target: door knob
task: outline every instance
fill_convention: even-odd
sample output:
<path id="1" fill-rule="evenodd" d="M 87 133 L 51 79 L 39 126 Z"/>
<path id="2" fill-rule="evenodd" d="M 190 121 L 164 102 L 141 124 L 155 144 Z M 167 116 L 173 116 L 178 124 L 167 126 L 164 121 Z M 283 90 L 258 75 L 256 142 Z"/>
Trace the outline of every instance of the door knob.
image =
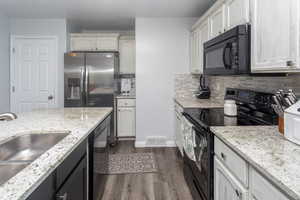
<path id="1" fill-rule="evenodd" d="M 54 99 L 53 95 L 49 95 L 51 96 L 48 96 L 48 100 L 50 100 Z"/>

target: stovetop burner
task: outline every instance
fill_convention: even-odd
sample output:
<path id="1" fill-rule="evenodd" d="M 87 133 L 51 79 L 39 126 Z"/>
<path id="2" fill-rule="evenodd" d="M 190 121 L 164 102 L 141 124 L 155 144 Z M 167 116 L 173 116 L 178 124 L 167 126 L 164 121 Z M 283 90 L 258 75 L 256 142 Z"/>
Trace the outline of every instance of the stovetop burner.
<path id="1" fill-rule="evenodd" d="M 277 116 L 272 109 L 270 105 L 271 105 L 272 94 L 268 93 L 258 92 L 249 90 L 235 89 L 227 88 L 225 99 L 235 100 L 237 104 L 237 117 L 229 117 L 224 114 L 224 108 L 193 108 L 185 109 L 183 114 L 192 121 L 198 124 L 203 127 L 208 128 L 211 126 L 245 126 L 268 125 L 277 125 Z"/>
<path id="2" fill-rule="evenodd" d="M 264 120 L 264 118 L 251 115 L 247 115 L 247 114 L 240 111 L 238 111 L 238 115 L 235 117 L 231 117 L 224 115 L 224 108 L 203 108 L 193 109 L 189 108 L 191 109 L 185 109 L 184 114 L 186 116 L 190 118 L 190 120 L 194 121 L 202 126 L 207 128 L 211 126 L 245 126 L 268 125 L 272 125 L 271 123 L 266 120 Z M 262 113 L 258 113 L 259 115 Z"/>

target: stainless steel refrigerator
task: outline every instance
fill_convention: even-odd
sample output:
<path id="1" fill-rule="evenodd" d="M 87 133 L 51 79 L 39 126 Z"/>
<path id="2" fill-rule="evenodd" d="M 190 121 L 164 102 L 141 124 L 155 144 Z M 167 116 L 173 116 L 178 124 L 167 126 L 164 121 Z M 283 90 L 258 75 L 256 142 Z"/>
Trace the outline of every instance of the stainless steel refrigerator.
<path id="1" fill-rule="evenodd" d="M 119 57 L 118 52 L 70 52 L 65 54 L 64 84 L 64 103 L 65 107 L 114 107 L 115 103 L 114 104 L 115 95 L 119 94 L 120 89 L 119 78 Z M 114 144 L 116 136 L 115 138 L 114 120 L 112 120 L 110 142 Z"/>

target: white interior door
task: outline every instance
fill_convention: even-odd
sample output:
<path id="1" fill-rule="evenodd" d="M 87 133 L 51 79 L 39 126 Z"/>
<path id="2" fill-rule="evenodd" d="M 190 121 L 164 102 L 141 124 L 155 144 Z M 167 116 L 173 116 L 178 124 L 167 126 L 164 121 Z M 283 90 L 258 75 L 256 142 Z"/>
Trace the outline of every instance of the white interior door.
<path id="1" fill-rule="evenodd" d="M 57 93 L 56 95 L 57 87 L 57 39 L 54 37 L 25 37 L 13 36 L 11 44 L 12 49 L 11 54 L 11 111 L 16 113 L 32 111 L 34 109 L 52 108 L 57 107 Z"/>

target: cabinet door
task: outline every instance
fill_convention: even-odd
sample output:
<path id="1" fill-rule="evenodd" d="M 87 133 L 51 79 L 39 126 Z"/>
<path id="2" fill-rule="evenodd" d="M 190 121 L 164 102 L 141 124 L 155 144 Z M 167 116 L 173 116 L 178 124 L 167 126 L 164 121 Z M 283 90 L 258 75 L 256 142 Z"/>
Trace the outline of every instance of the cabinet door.
<path id="1" fill-rule="evenodd" d="M 278 190 L 268 181 L 257 172 L 256 171 L 256 170 L 251 167 L 250 170 L 249 176 L 250 180 L 250 199 L 253 200 L 287 200 L 289 199 Z"/>
<path id="2" fill-rule="evenodd" d="M 252 48 L 251 52 L 252 56 L 252 71 L 268 71 L 272 72 L 281 71 L 289 71 L 297 68 L 299 51 L 299 22 L 298 18 L 299 0 L 284 0 L 286 1 L 278 0 L 251 0 L 251 17 L 252 27 L 251 44 Z"/>
<path id="3" fill-rule="evenodd" d="M 107 37 L 101 37 L 97 38 L 97 45 L 96 49 L 98 50 L 105 51 L 118 51 L 118 42 L 117 38 Z"/>
<path id="4" fill-rule="evenodd" d="M 131 137 L 135 136 L 135 108 L 133 107 L 118 107 L 117 119 L 117 123 L 118 137 Z"/>
<path id="5" fill-rule="evenodd" d="M 209 24 L 208 19 L 201 23 L 201 24 L 199 28 L 199 60 L 199 73 L 203 74 L 204 58 L 203 60 L 204 50 L 204 43 L 208 41 L 209 39 Z"/>
<path id="6" fill-rule="evenodd" d="M 91 51 L 96 50 L 97 42 L 97 38 L 95 37 L 74 37 L 72 38 L 71 39 L 71 50 L 74 51 Z"/>
<path id="7" fill-rule="evenodd" d="M 59 191 L 57 192 L 56 197 L 57 200 L 63 200 L 67 199 L 74 200 L 86 200 L 87 198 L 87 161 L 86 156 L 85 156 L 78 165 L 72 173 L 67 179 Z"/>
<path id="8" fill-rule="evenodd" d="M 227 30 L 234 27 L 238 25 L 244 24 L 249 22 L 249 0 L 226 0 L 225 5 L 226 23 L 226 28 Z"/>
<path id="9" fill-rule="evenodd" d="M 217 9 L 213 10 L 213 11 L 209 17 L 210 29 L 210 37 L 213 38 L 217 36 L 225 31 L 225 18 L 224 5 L 222 4 L 219 6 L 215 8 Z"/>
<path id="10" fill-rule="evenodd" d="M 215 193 L 214 199 L 217 200 L 244 200 L 248 199 L 248 193 L 247 191 L 235 178 L 225 167 L 216 157 L 214 160 L 215 167 L 214 171 L 215 181 L 215 185 L 214 189 Z"/>
<path id="11" fill-rule="evenodd" d="M 199 28 L 196 28 L 191 34 L 191 61 L 190 72 L 194 74 L 200 73 L 200 67 L 201 69 L 200 63 L 201 65 L 200 58 L 200 32 Z"/>
<path id="12" fill-rule="evenodd" d="M 127 74 L 131 74 L 135 73 L 135 40 L 120 40 L 119 43 L 120 61 L 120 73 Z"/>

